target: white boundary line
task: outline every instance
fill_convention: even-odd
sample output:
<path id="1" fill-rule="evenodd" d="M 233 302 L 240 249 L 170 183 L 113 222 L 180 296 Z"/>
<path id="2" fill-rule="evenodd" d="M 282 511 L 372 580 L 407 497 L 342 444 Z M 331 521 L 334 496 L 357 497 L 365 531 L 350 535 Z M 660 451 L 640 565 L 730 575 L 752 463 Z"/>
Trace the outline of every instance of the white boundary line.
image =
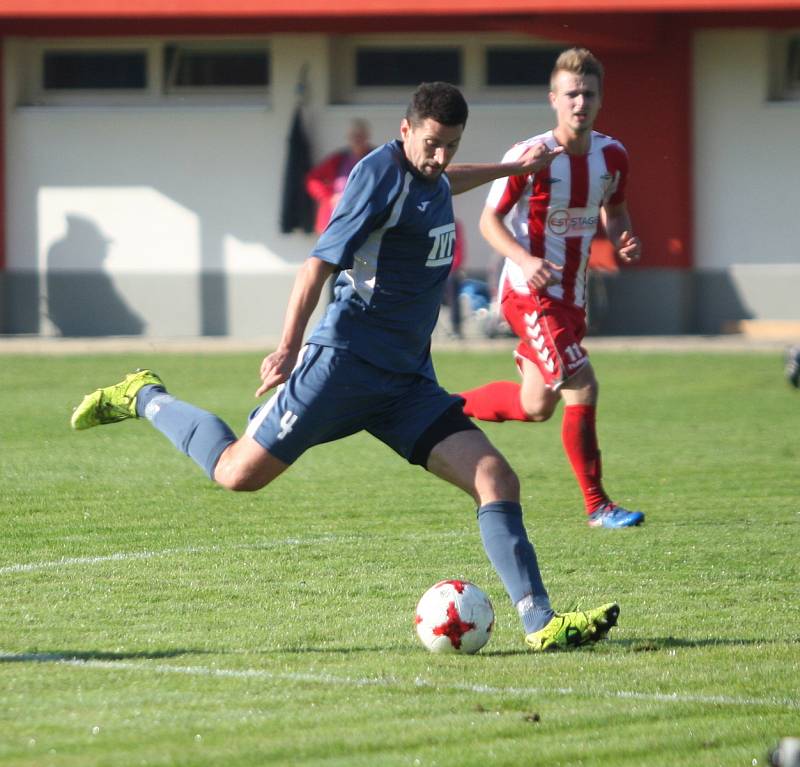
<path id="1" fill-rule="evenodd" d="M 64 557 L 59 560 L 7 565 L 0 568 L 0 575 L 6 574 L 34 572 L 51 569 L 81 565 L 89 565 L 120 561 L 141 560 L 174 555 L 200 553 L 219 550 L 220 546 L 192 547 L 160 550 L 160 551 L 121 552 L 106 555 L 75 557 Z"/>
<path id="2" fill-rule="evenodd" d="M 20 654 L 0 652 L 0 664 L 13 662 L 28 663 L 51 663 L 72 668 L 140 672 L 164 675 L 178 675 L 217 678 L 252 679 L 267 681 L 309 683 L 333 686 L 370 687 L 401 689 L 410 687 L 468 693 L 517 697 L 570 696 L 685 705 L 701 704 L 740 707 L 762 707 L 775 709 L 800 710 L 800 700 L 775 698 L 745 698 L 721 695 L 700 695 L 673 693 L 649 693 L 625 690 L 600 691 L 565 687 L 548 688 L 540 687 L 508 687 L 473 684 L 445 684 L 417 677 L 413 680 L 404 680 L 393 677 L 350 677 L 319 673 L 290 672 L 279 673 L 258 669 L 224 669 L 199 666 L 179 666 L 118 661 L 83 659 L 52 653 L 39 653 Z"/>
<path id="3" fill-rule="evenodd" d="M 317 537 L 276 539 L 246 544 L 195 546 L 148 551 L 118 552 L 107 555 L 101 555 L 77 557 L 63 557 L 57 560 L 6 565 L 0 568 L 0 575 L 6 574 L 31 572 L 82 565 L 91 565 L 109 562 L 118 562 L 140 560 L 178 555 L 211 553 L 227 550 L 254 550 L 303 545 L 310 545 L 330 543 L 345 539 L 330 535 L 321 535 Z"/>
<path id="4" fill-rule="evenodd" d="M 57 560 L 12 564 L 0 567 L 0 575 L 33 572 L 75 566 L 141 560 L 178 555 L 211 553 L 229 550 L 266 550 L 282 547 L 326 544 L 353 541 L 368 541 L 371 535 L 353 534 L 344 536 L 323 534 L 306 538 L 298 537 L 291 537 L 244 544 L 237 544 L 202 546 L 195 546 L 149 551 L 117 552 L 105 555 L 74 557 L 63 557 Z M 467 533 L 455 530 L 437 533 L 437 538 L 461 537 Z M 406 535 L 393 536 L 400 539 L 419 540 L 419 534 L 410 533 Z"/>

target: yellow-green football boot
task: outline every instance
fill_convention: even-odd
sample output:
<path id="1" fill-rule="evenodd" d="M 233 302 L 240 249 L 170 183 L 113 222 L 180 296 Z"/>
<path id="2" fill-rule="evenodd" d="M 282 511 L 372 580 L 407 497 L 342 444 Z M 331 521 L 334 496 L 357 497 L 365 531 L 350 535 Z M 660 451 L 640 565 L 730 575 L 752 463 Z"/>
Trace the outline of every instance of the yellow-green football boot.
<path id="1" fill-rule="evenodd" d="M 145 369 L 129 374 L 120 383 L 107 387 L 98 389 L 90 394 L 86 395 L 74 411 L 71 420 L 71 427 L 76 430 L 83 430 L 99 425 L 114 423 L 130 418 L 137 418 L 136 405 L 136 395 L 144 386 L 151 385 L 164 386 L 162 380 L 153 372 Z"/>
<path id="2" fill-rule="evenodd" d="M 603 639 L 611 628 L 616 624 L 620 609 L 616 603 L 611 603 L 586 611 L 579 611 L 556 614 L 545 627 L 526 636 L 525 641 L 529 649 L 535 652 L 540 652 L 575 647 Z"/>

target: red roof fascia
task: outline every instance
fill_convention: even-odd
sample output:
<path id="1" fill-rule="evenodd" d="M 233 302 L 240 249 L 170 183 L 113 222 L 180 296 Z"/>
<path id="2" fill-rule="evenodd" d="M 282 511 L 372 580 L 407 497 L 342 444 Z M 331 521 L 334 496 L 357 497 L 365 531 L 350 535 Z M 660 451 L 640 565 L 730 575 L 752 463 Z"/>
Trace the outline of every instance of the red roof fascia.
<path id="1" fill-rule="evenodd" d="M 280 18 L 373 16 L 392 17 L 414 16 L 446 18 L 452 16 L 560 13 L 609 13 L 720 12 L 800 10 L 800 0 L 406 0 L 402 3 L 392 0 L 343 0 L 333 3 L 329 0 L 0 0 L 0 18 L 34 19 L 39 18 L 197 18 Z"/>

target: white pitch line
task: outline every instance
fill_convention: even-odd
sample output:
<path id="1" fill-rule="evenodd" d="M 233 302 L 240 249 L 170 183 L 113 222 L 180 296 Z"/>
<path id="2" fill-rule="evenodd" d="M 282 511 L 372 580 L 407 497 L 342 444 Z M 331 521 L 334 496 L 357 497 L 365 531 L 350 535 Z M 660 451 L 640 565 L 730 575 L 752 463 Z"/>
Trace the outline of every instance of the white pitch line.
<path id="1" fill-rule="evenodd" d="M 148 559 L 178 555 L 218 552 L 226 550 L 252 550 L 269 549 L 303 545 L 315 545 L 358 540 L 368 540 L 370 536 L 356 535 L 339 536 L 333 535 L 322 535 L 315 537 L 303 538 L 293 537 L 243 544 L 218 545 L 164 549 L 151 551 L 118 552 L 107 555 L 100 555 L 76 557 L 63 557 L 57 560 L 38 562 L 13 564 L 0 567 L 0 575 L 33 572 L 75 566 Z M 459 531 L 451 531 L 436 535 L 440 537 L 459 537 L 464 534 Z M 395 536 L 395 538 L 418 540 L 420 536 L 413 534 Z"/>
<path id="2" fill-rule="evenodd" d="M 114 562 L 146 559 L 179 555 L 218 552 L 227 549 L 238 550 L 247 549 L 251 550 L 266 549 L 303 544 L 310 545 L 330 542 L 335 539 L 330 536 L 322 536 L 317 538 L 309 538 L 305 539 L 293 538 L 260 542 L 251 544 L 233 544 L 228 546 L 218 545 L 194 547 L 173 548 L 160 550 L 131 552 L 119 552 L 107 555 L 101 555 L 78 557 L 64 557 L 58 560 L 8 565 L 0 568 L 0 575 L 5 574 L 31 572 L 72 566 L 101 564 L 107 562 Z"/>
<path id="3" fill-rule="evenodd" d="M 658 703 L 715 705 L 741 707 L 761 707 L 777 709 L 800 710 L 800 700 L 781 698 L 745 698 L 721 695 L 699 695 L 675 693 L 652 693 L 624 690 L 601 691 L 563 687 L 552 688 L 536 687 L 504 687 L 500 686 L 442 683 L 419 678 L 407 681 L 393 677 L 345 677 L 328 674 L 308 673 L 277 673 L 259 669 L 224 669 L 199 666 L 179 666 L 118 661 L 83 659 L 52 653 L 17 654 L 0 652 L 0 664 L 10 662 L 48 663 L 79 668 L 209 677 L 214 678 L 254 679 L 270 681 L 309 683 L 336 686 L 393 688 L 400 689 L 410 687 L 490 695 L 502 695 L 515 697 L 576 696 Z"/>
<path id="4" fill-rule="evenodd" d="M 77 557 L 64 557 L 59 560 L 9 565 L 0 567 L 0 575 L 4 574 L 34 572 L 51 569 L 81 565 L 90 565 L 108 562 L 139 560 L 182 554 L 202 553 L 219 549 L 221 547 L 215 546 L 213 547 L 193 547 L 169 549 L 154 551 L 126 552 L 119 552 L 108 555 L 104 555 Z"/>

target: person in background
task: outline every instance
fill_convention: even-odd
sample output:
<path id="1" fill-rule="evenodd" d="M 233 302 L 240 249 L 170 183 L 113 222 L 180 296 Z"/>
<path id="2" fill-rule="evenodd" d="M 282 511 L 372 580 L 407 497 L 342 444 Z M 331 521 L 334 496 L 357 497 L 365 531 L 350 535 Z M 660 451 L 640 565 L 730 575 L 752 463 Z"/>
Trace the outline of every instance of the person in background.
<path id="1" fill-rule="evenodd" d="M 357 163 L 374 148 L 370 142 L 370 127 L 366 120 L 356 118 L 351 122 L 347 137 L 347 146 L 327 156 L 307 173 L 305 181 L 308 194 L 316 201 L 318 206 L 315 224 L 315 232 L 320 235 L 327 226 L 333 212 L 341 196 L 350 173 Z"/>
<path id="2" fill-rule="evenodd" d="M 350 173 L 357 163 L 374 149 L 370 142 L 370 127 L 367 121 L 356 117 L 351 122 L 347 135 L 347 146 L 330 154 L 306 174 L 305 183 L 307 194 L 316 201 L 317 207 L 314 229 L 317 234 L 321 234 L 327 226 L 342 194 Z M 329 302 L 334 300 L 335 273 L 330 281 L 327 289 Z"/>

